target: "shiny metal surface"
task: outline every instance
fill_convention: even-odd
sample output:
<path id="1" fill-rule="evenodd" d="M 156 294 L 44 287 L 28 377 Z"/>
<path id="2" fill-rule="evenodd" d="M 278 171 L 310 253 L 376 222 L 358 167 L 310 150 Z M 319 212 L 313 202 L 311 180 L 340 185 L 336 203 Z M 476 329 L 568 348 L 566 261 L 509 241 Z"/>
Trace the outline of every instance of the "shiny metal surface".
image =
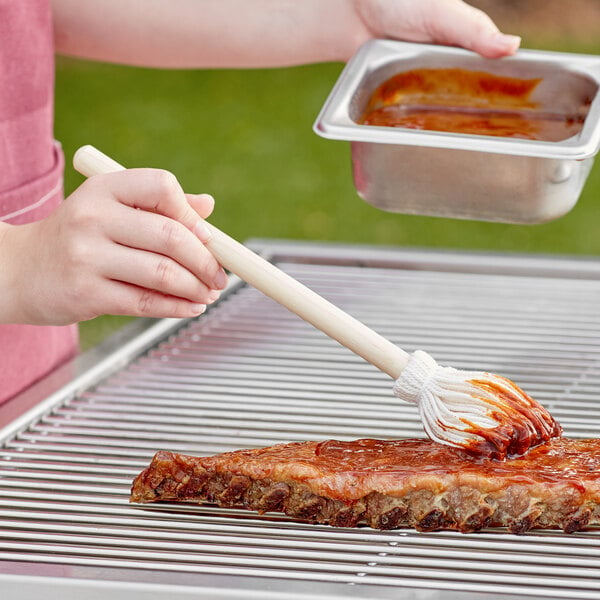
<path id="1" fill-rule="evenodd" d="M 204 454 L 293 440 L 337 438 L 421 436 L 417 412 L 393 399 L 389 379 L 257 292 L 235 281 L 224 298 L 199 319 L 183 322 L 157 322 L 135 334 L 30 411 L 7 424 L 0 432 L 0 584 L 3 598 L 26 598 L 53 591 L 65 598 L 94 598 L 110 593 L 113 598 L 300 598 L 420 598 L 450 600 L 481 600 L 503 594 L 502 598 L 596 598 L 600 579 L 600 536 L 597 530 L 573 535 L 539 531 L 519 537 L 492 530 L 473 535 L 446 532 L 422 534 L 407 530 L 340 529 L 292 522 L 280 515 L 186 505 L 129 506 L 129 484 L 158 448 Z M 600 412 L 597 392 L 600 381 L 600 263 L 595 261 L 391 250 L 264 241 L 255 245 L 285 270 L 407 349 L 426 348 L 441 362 L 461 368 L 483 368 L 509 376 L 548 407 L 573 437 L 600 436 Z"/>
<path id="2" fill-rule="evenodd" d="M 314 125 L 315 132 L 328 139 L 351 141 L 353 175 L 357 191 L 364 200 L 384 210 L 404 213 L 519 223 L 536 223 L 554 219 L 568 212 L 577 202 L 600 145 L 600 56 L 521 50 L 516 56 L 498 60 L 485 59 L 462 49 L 379 40 L 364 45 L 347 65 L 324 105 Z M 439 68 L 454 67 L 516 77 L 543 77 L 532 99 L 551 112 L 575 114 L 592 98 L 581 133 L 560 142 L 552 142 L 386 127 L 367 126 L 356 123 L 376 87 L 392 75 L 407 70 L 424 67 Z"/>

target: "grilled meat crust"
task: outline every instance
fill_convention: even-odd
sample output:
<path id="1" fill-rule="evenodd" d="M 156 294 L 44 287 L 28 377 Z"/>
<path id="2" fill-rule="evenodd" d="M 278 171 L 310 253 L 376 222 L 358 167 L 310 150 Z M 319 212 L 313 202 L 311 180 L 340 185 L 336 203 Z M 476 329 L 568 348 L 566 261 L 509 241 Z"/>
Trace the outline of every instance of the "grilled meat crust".
<path id="1" fill-rule="evenodd" d="M 236 451 L 209 457 L 195 457 L 163 451 L 157 452 L 148 468 L 139 474 L 133 483 L 131 501 L 141 503 L 164 501 L 210 503 L 223 507 L 246 508 L 260 512 L 282 512 L 294 519 L 340 527 L 353 527 L 365 524 L 376 529 L 415 528 L 421 532 L 445 529 L 472 532 L 488 527 L 506 527 L 510 532 L 520 534 L 533 528 L 558 529 L 571 533 L 600 523 L 600 440 L 575 440 L 559 438 L 532 449 L 525 456 L 499 461 L 471 457 L 462 451 L 426 440 L 371 440 L 312 442 L 282 444 L 266 448 Z"/>

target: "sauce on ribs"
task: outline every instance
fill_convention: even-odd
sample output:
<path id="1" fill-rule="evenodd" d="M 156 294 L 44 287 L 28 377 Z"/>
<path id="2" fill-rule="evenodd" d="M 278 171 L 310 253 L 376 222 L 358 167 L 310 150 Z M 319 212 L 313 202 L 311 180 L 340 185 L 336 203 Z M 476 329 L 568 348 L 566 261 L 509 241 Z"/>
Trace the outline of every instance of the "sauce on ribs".
<path id="1" fill-rule="evenodd" d="M 600 523 L 600 439 L 579 440 L 555 438 L 530 450 L 526 455 L 501 461 L 472 456 L 461 450 L 423 439 L 387 440 L 363 439 L 349 442 L 337 441 L 288 443 L 259 449 L 240 450 L 209 457 L 194 457 L 163 451 L 156 454 L 150 465 L 134 480 L 131 501 L 143 503 L 161 501 L 213 503 L 223 507 L 242 507 L 260 512 L 279 511 L 299 520 L 349 527 L 365 524 L 380 529 L 411 527 L 425 531 L 447 529 L 471 532 L 490 526 L 506 527 L 512 533 L 523 533 L 533 528 L 561 529 L 569 533 Z"/>

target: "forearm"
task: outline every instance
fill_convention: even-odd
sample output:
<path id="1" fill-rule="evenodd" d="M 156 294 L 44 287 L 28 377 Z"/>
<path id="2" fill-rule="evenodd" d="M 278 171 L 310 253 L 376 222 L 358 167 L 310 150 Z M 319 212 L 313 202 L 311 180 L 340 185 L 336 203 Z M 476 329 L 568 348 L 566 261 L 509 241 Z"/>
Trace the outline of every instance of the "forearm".
<path id="1" fill-rule="evenodd" d="M 349 0 L 179 0 L 96 0 L 92 2 L 77 0 L 53 0 L 56 48 L 59 53 L 93 59 L 144 66 L 176 68 L 239 67 L 280 66 L 323 61 L 346 60 L 369 35 Z"/>

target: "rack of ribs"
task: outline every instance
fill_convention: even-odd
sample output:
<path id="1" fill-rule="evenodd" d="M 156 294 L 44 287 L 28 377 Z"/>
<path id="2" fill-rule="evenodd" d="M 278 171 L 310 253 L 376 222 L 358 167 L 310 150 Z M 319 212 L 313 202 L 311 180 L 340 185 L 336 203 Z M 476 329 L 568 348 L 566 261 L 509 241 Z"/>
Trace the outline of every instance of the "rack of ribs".
<path id="1" fill-rule="evenodd" d="M 509 532 L 520 534 L 533 528 L 560 529 L 569 533 L 600 524 L 600 439 L 582 440 L 555 438 L 532 449 L 523 456 L 497 460 L 473 457 L 461 450 L 423 439 L 387 440 L 363 439 L 353 441 L 297 442 L 256 449 L 240 450 L 207 457 L 195 457 L 164 451 L 157 452 L 149 466 L 135 478 L 130 501 L 142 504 L 161 501 L 207 503 L 229 508 L 246 508 L 260 513 L 281 512 L 296 520 L 342 527 L 369 526 L 376 529 L 415 528 L 420 531 L 451 530 L 474 532 L 486 527 L 506 527 Z"/>

